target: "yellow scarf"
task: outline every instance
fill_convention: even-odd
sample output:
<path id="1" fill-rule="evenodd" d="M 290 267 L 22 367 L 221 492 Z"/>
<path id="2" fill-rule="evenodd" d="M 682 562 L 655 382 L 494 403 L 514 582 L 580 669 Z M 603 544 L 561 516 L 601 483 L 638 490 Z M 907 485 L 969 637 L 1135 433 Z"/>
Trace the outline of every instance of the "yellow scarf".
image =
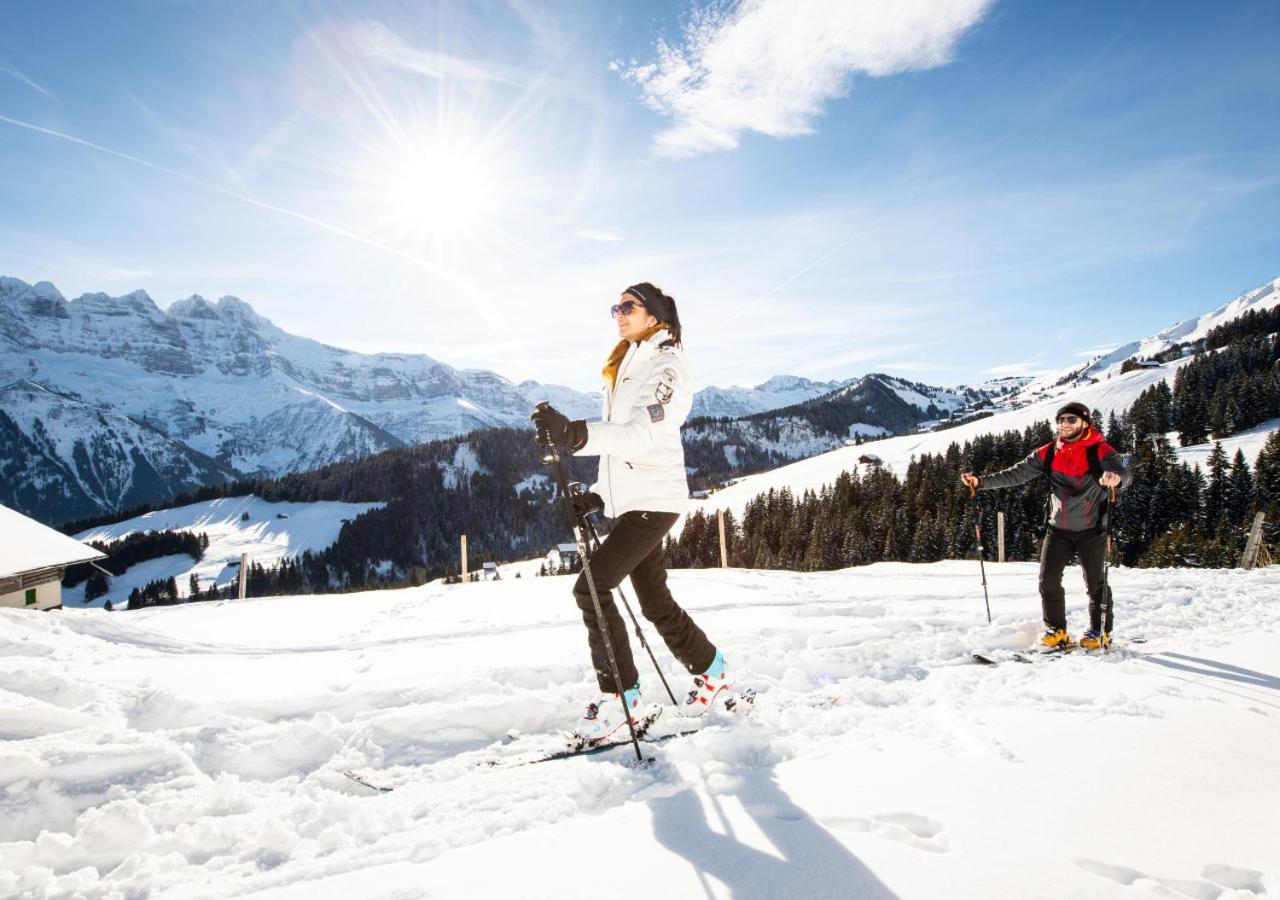
<path id="1" fill-rule="evenodd" d="M 616 387 L 616 378 L 619 367 L 627 352 L 631 342 L 625 339 L 620 341 L 610 354 L 602 371 L 603 376 L 608 380 L 611 388 Z M 640 342 L 645 340 L 662 330 L 671 328 L 668 324 L 659 322 L 644 332 L 639 339 Z"/>

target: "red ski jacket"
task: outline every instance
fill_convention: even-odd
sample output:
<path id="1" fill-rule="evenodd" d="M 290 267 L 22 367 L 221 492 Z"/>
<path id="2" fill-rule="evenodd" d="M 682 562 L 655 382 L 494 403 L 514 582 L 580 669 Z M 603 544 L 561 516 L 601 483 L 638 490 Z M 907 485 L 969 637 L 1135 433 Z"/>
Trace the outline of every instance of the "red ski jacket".
<path id="1" fill-rule="evenodd" d="M 1108 471 L 1118 473 L 1122 479 L 1118 489 L 1124 490 L 1133 479 L 1118 453 L 1107 443 L 1096 429 L 1090 427 L 1081 439 L 1070 443 L 1055 441 L 1038 448 L 1017 464 L 1000 472 L 982 477 L 978 490 L 991 490 L 1020 485 L 1046 474 L 1046 463 L 1051 446 L 1054 450 L 1048 472 L 1051 489 L 1048 525 L 1066 531 L 1083 531 L 1102 528 L 1102 518 L 1109 492 L 1097 482 L 1097 477 Z M 1090 471 L 1090 447 L 1095 447 L 1098 467 L 1095 473 Z"/>

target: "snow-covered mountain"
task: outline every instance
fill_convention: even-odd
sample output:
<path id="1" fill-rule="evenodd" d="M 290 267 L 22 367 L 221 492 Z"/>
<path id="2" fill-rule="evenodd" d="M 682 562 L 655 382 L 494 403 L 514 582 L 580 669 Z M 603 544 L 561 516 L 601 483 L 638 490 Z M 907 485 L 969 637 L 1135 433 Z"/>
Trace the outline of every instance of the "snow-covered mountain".
<path id="1" fill-rule="evenodd" d="M 1246 900 L 1280 893 L 1275 762 L 1280 570 L 1113 569 L 1118 645 L 1104 657 L 1078 653 L 1033 664 L 975 665 L 969 651 L 1030 647 L 1040 627 L 1035 563 L 989 564 L 990 625 L 974 561 L 884 565 L 816 573 L 712 569 L 672 571 L 671 590 L 724 653 L 739 687 L 758 691 L 745 716 L 711 711 L 697 733 L 641 746 L 653 762 L 638 766 L 629 746 L 543 765 L 509 766 L 549 748 L 595 693 L 581 618 L 569 597 L 570 578 L 524 578 L 363 593 L 188 604 L 118 613 L 73 608 L 47 615 L 0 608 L 3 745 L 0 755 L 0 895 L 7 897 L 509 898 L 513 900 L 755 898 L 1131 900 L 1140 897 Z M 646 698 L 665 707 L 651 734 L 661 736 L 679 723 L 644 652 L 635 646 Z M 645 624 L 659 664 L 682 697 L 688 676 Z M 1073 631 L 1086 615 L 1078 568 L 1065 577 Z M 379 794 L 343 778 L 343 769 L 359 769 L 395 788 Z"/>
<path id="2" fill-rule="evenodd" d="M 694 419 L 683 431 L 687 463 L 692 470 L 696 488 L 708 488 L 742 473 L 755 472 L 825 452 L 862 439 L 912 433 L 973 406 L 1000 396 L 1002 388 L 938 388 L 876 372 L 841 384 L 825 394 L 780 408 L 729 419 Z"/>
<path id="3" fill-rule="evenodd" d="M 799 376 L 779 375 L 751 388 L 736 386 L 725 388 L 710 386 L 696 392 L 690 417 L 724 417 L 735 418 L 786 407 L 822 396 L 847 385 L 856 380 L 817 382 Z"/>
<path id="4" fill-rule="evenodd" d="M 236 473 L 227 465 L 169 437 L 156 428 L 122 414 L 27 381 L 17 381 L 0 388 L 0 504 L 55 522 L 97 513 L 105 509 L 126 508 L 203 485 L 225 482 Z"/>
<path id="5" fill-rule="evenodd" d="M 121 297 L 90 293 L 69 302 L 50 284 L 0 278 L 0 408 L 5 414 L 6 464 L 25 479 L 3 496 L 6 503 L 48 521 L 97 513 L 239 475 L 277 475 L 364 456 L 392 447 L 457 435 L 480 427 L 526 425 L 531 403 L 550 396 L 568 413 L 588 416 L 598 407 L 596 396 L 532 382 L 517 385 L 488 370 L 458 370 L 424 355 L 355 353 L 286 333 L 236 297 L 224 297 L 215 303 L 194 295 L 162 310 L 141 290 Z"/>

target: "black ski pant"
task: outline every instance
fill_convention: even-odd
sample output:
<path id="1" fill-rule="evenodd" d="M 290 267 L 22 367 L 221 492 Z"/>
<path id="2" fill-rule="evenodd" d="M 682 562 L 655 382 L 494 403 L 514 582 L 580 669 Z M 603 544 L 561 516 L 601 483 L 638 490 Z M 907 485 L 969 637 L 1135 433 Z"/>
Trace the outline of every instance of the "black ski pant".
<path id="1" fill-rule="evenodd" d="M 677 605 L 667 585 L 667 575 L 663 562 L 662 539 L 679 518 L 676 513 L 633 511 L 624 514 L 615 520 L 613 529 L 589 559 L 589 566 L 609 631 L 624 690 L 636 685 L 639 677 L 629 643 L 626 625 L 611 593 L 629 574 L 643 616 L 651 622 L 674 656 L 693 674 L 705 671 L 715 658 L 716 649 L 688 614 Z M 601 691 L 618 693 L 584 572 L 575 582 L 574 594 L 587 628 L 590 653 Z"/>
<path id="2" fill-rule="evenodd" d="M 1040 563 L 1039 582 L 1044 623 L 1047 628 L 1065 631 L 1067 626 L 1064 591 L 1062 581 L 1064 569 L 1074 555 L 1079 555 L 1089 599 L 1090 628 L 1111 632 L 1113 625 L 1113 606 L 1109 588 L 1104 585 L 1104 566 L 1107 537 L 1105 532 L 1094 529 L 1082 531 L 1069 531 L 1049 527 L 1043 543 Z M 1105 629 L 1100 629 L 1105 608 Z"/>

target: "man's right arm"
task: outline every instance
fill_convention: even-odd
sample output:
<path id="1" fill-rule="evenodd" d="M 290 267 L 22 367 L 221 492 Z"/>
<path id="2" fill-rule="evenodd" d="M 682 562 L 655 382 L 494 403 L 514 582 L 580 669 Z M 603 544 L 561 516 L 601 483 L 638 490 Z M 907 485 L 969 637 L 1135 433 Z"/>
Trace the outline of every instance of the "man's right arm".
<path id="1" fill-rule="evenodd" d="M 1033 480 L 1045 473 L 1044 464 L 1040 449 L 1036 449 L 1023 460 L 1013 466 L 1001 471 L 982 477 L 977 490 L 993 490 L 1014 487 Z"/>

